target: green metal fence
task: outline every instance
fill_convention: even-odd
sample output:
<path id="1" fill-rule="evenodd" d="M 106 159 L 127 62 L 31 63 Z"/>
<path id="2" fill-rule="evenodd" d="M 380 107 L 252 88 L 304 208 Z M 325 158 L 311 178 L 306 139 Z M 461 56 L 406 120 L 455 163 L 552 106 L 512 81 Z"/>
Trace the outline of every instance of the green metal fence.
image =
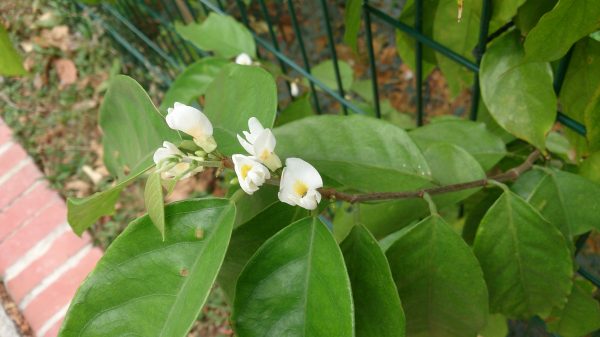
<path id="1" fill-rule="evenodd" d="M 294 56 L 290 56 L 290 46 L 283 47 L 280 43 L 281 31 L 276 29 L 277 21 L 270 13 L 266 0 L 255 0 L 255 4 L 249 8 L 243 0 L 116 0 L 113 5 L 103 4 L 99 10 L 90 11 L 90 15 L 101 22 L 108 33 L 136 60 L 163 81 L 167 87 L 173 78 L 187 65 L 208 54 L 181 38 L 174 29 L 174 22 L 179 21 L 183 22 L 198 21 L 212 11 L 235 16 L 250 29 L 259 47 L 258 52 L 259 58 L 272 58 L 284 74 L 294 73 L 307 79 L 315 109 L 320 114 L 323 110 L 323 94 L 318 94 L 317 87 L 332 101 L 340 102 L 344 114 L 351 112 L 363 114 L 367 113 L 345 96 L 348 89 L 343 86 L 336 50 L 336 32 L 331 24 L 332 10 L 344 4 L 318 0 L 312 11 L 320 15 L 325 31 L 329 55 L 333 64 L 337 87 L 331 88 L 311 74 L 310 44 L 305 43 L 301 25 L 297 16 L 298 3 L 294 4 L 293 0 L 277 0 L 269 2 L 275 5 L 279 14 L 284 12 L 289 15 L 295 36 Z M 362 1 L 362 17 L 364 21 L 364 37 L 366 42 L 375 116 L 381 119 L 380 90 L 377 79 L 378 64 L 374 49 L 372 23 L 376 22 L 404 32 L 415 39 L 416 115 L 417 125 L 422 125 L 425 118 L 423 88 L 423 47 L 430 48 L 471 71 L 474 77 L 474 83 L 471 91 L 472 97 L 469 119 L 476 120 L 480 97 L 480 91 L 478 75 L 481 59 L 489 43 L 515 24 L 509 23 L 492 33 L 488 32 L 492 6 L 491 0 L 482 0 L 481 22 L 477 47 L 474 51 L 474 62 L 455 52 L 422 33 L 423 0 L 415 1 L 416 18 L 413 26 L 405 24 L 367 0 Z M 565 76 L 572 50 L 559 63 L 555 73 L 554 90 L 558 94 Z M 559 112 L 556 117 L 559 122 L 583 136 L 586 131 L 582 124 Z M 252 29 L 251 16 L 266 22 L 267 33 L 257 33 Z M 579 273 L 600 288 L 600 281 L 597 276 L 580 267 Z M 587 234 L 577 241 L 577 253 L 583 247 Z M 294 61 L 299 53 L 300 62 Z"/>

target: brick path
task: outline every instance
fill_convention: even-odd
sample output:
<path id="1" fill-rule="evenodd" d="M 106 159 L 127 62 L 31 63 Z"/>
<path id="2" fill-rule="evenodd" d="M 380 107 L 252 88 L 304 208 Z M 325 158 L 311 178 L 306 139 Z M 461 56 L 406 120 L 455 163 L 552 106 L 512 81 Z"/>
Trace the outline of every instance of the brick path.
<path id="1" fill-rule="evenodd" d="M 79 238 L 69 228 L 66 218 L 66 204 L 55 191 L 49 188 L 42 174 L 20 145 L 12 140 L 10 128 L 0 118 L 0 276 L 12 298 L 16 302 L 38 337 L 56 337 L 61 323 L 70 301 L 78 286 L 92 269 L 102 254 L 101 250 L 92 246 L 90 237 L 86 234 Z"/>

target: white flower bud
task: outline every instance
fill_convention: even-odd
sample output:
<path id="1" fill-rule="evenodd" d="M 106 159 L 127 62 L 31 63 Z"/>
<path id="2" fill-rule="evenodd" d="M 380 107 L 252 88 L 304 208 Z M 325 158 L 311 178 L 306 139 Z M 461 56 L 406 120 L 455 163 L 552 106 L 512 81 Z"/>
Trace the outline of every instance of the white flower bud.
<path id="1" fill-rule="evenodd" d="M 169 108 L 166 120 L 170 128 L 181 131 L 193 137 L 194 142 L 205 151 L 209 153 L 215 150 L 217 146 L 216 142 L 212 136 L 213 132 L 213 127 L 209 119 L 199 110 L 190 106 L 176 102 L 173 108 Z"/>
<path id="2" fill-rule="evenodd" d="M 249 66 L 253 64 L 253 62 L 250 56 L 246 53 L 241 53 L 236 57 L 235 62 L 236 63 L 240 65 L 245 65 Z"/>
<path id="3" fill-rule="evenodd" d="M 298 97 L 300 93 L 300 90 L 298 84 L 295 82 L 291 82 L 290 87 L 291 95 L 294 97 Z"/>
<path id="4" fill-rule="evenodd" d="M 241 187 L 246 193 L 251 195 L 263 185 L 266 180 L 270 178 L 270 172 L 266 167 L 254 159 L 250 157 L 239 154 L 234 154 L 232 157 L 236 174 Z"/>
<path id="5" fill-rule="evenodd" d="M 299 158 L 288 158 L 282 174 L 278 196 L 281 201 L 293 206 L 297 205 L 306 209 L 311 210 L 316 208 L 321 199 L 321 195 L 316 189 L 323 187 L 323 182 L 321 177 L 317 170 L 310 164 Z"/>
<path id="6" fill-rule="evenodd" d="M 246 139 L 245 139 L 238 135 L 237 136 L 240 143 L 248 153 L 252 155 L 254 159 L 258 160 L 265 165 L 271 170 L 274 171 L 281 167 L 281 161 L 274 151 L 276 144 L 276 140 L 271 130 L 267 128 L 266 130 L 255 117 L 250 118 L 248 123 L 250 132 L 242 131 Z"/>
<path id="7" fill-rule="evenodd" d="M 167 141 L 163 141 L 163 147 L 157 149 L 153 155 L 153 159 L 159 171 L 162 171 L 161 175 L 163 179 L 169 179 L 177 177 L 183 174 L 190 169 L 191 161 L 173 144 Z M 183 179 L 190 177 L 193 172 L 189 172 L 180 178 Z"/>

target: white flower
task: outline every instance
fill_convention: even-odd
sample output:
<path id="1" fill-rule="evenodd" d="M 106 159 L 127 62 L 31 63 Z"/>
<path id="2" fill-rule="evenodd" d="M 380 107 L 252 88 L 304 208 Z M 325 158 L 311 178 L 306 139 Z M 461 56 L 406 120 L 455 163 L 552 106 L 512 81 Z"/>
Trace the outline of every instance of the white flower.
<path id="1" fill-rule="evenodd" d="M 295 97 L 299 96 L 300 92 L 298 84 L 295 82 L 291 82 L 290 87 L 291 94 L 294 98 Z"/>
<path id="2" fill-rule="evenodd" d="M 265 180 L 270 178 L 270 172 L 266 167 L 254 159 L 250 157 L 239 154 L 233 154 L 232 159 L 234 164 L 234 168 L 241 187 L 246 193 L 251 195 L 258 190 L 260 186 L 264 184 Z"/>
<path id="3" fill-rule="evenodd" d="M 311 210 L 316 208 L 321 199 L 321 195 L 316 189 L 323 187 L 323 182 L 321 177 L 317 170 L 310 164 L 299 158 L 288 158 L 282 174 L 278 196 L 281 201 L 293 206 L 297 205 L 306 209 Z"/>
<path id="4" fill-rule="evenodd" d="M 157 149 L 153 155 L 153 159 L 159 171 L 162 171 L 161 176 L 162 174 L 163 179 L 170 179 L 179 176 L 189 170 L 192 161 L 184 155 L 175 145 L 167 141 L 163 141 L 163 147 Z M 193 172 L 189 172 L 180 178 L 182 179 L 188 178 Z"/>
<path id="5" fill-rule="evenodd" d="M 245 65 L 249 66 L 253 64 L 253 62 L 250 56 L 246 53 L 241 53 L 236 57 L 235 62 L 236 63 L 240 65 Z"/>
<path id="6" fill-rule="evenodd" d="M 276 144 L 276 140 L 271 130 L 264 128 L 257 118 L 251 117 L 248 122 L 250 132 L 242 131 L 246 139 L 244 139 L 238 134 L 237 136 L 240 143 L 248 153 L 265 165 L 270 169 L 274 171 L 282 166 L 281 161 L 274 151 Z"/>
<path id="7" fill-rule="evenodd" d="M 195 143 L 208 153 L 212 152 L 216 149 L 217 145 L 212 135 L 213 133 L 213 128 L 209 119 L 199 110 L 193 107 L 176 102 L 173 108 L 168 108 L 168 114 L 166 117 L 166 121 L 170 128 L 181 131 L 193 137 Z"/>

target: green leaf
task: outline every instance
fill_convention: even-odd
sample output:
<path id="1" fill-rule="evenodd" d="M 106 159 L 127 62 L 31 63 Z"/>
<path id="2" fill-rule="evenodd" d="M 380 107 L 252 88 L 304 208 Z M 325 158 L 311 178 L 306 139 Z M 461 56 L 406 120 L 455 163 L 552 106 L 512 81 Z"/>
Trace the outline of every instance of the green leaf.
<path id="1" fill-rule="evenodd" d="M 489 314 L 486 325 L 479 333 L 478 336 L 485 337 L 506 337 L 509 332 L 506 318 L 499 314 Z"/>
<path id="2" fill-rule="evenodd" d="M 539 148 L 544 150 L 545 136 L 550 130 L 554 123 L 556 115 L 556 98 L 552 85 L 552 72 L 548 63 L 531 63 L 523 64 L 523 51 L 518 39 L 518 35 L 515 31 L 499 38 L 492 44 L 482 58 L 480 77 L 483 101 L 498 124 L 515 136 L 529 142 Z"/>
<path id="3" fill-rule="evenodd" d="M 160 173 L 156 172 L 150 175 L 147 180 L 144 192 L 144 199 L 148 215 L 152 222 L 159 231 L 164 241 L 165 239 L 165 223 L 164 204 Z"/>
<path id="4" fill-rule="evenodd" d="M 263 336 L 309 336 L 313 337 L 354 336 L 353 308 L 349 280 L 340 250 L 327 228 L 316 218 L 305 218 L 286 227 L 266 242 L 250 260 L 240 275 L 238 280 L 232 317 L 238 337 Z"/>
<path id="5" fill-rule="evenodd" d="M 176 77 L 174 81 L 170 86 L 163 99 L 160 110 L 164 112 L 176 102 L 179 102 L 190 106 L 199 97 L 204 95 L 209 85 L 219 73 L 224 65 L 229 64 L 227 60 L 220 58 L 207 57 L 201 59 L 190 65 L 181 73 Z"/>
<path id="6" fill-rule="evenodd" d="M 315 115 L 315 113 L 311 105 L 310 100 L 310 94 L 306 94 L 290 103 L 278 116 L 275 122 L 275 126 L 279 126 L 302 118 Z"/>
<path id="7" fill-rule="evenodd" d="M 209 86 L 206 93 L 206 102 L 204 112 L 211 121 L 214 129 L 214 135 L 218 144 L 218 150 L 227 155 L 242 153 L 243 149 L 236 138 L 236 134 L 242 134 L 242 130 L 248 130 L 248 119 L 255 116 L 266 129 L 273 126 L 277 110 L 277 94 L 275 81 L 269 73 L 259 67 L 232 64 L 223 68 L 221 72 Z"/>
<path id="8" fill-rule="evenodd" d="M 256 58 L 256 48 L 254 38 L 248 29 L 234 18 L 227 15 L 221 15 L 214 12 L 211 12 L 206 20 L 200 24 L 194 23 L 183 25 L 178 22 L 175 23 L 175 29 L 180 36 L 189 41 L 202 50 L 212 51 L 217 55 L 228 59 L 236 56 L 242 53 L 246 53 L 254 59 Z"/>
<path id="9" fill-rule="evenodd" d="M 481 264 L 489 291 L 491 312 L 501 313 L 509 317 L 527 318 L 536 315 L 547 316 L 553 307 L 563 305 L 571 287 L 572 264 L 569 248 L 566 241 L 559 231 L 542 217 L 533 207 L 513 192 L 505 191 L 484 216 L 478 229 L 474 244 L 474 252 Z"/>
<path id="10" fill-rule="evenodd" d="M 408 336 L 458 336 L 456 337 L 473 336 L 484 326 L 488 313 L 487 291 L 481 270 L 471 250 L 455 231 L 439 216 L 433 215 L 416 224 L 404 229 L 403 235 L 385 252 L 405 311 Z"/>
<path id="11" fill-rule="evenodd" d="M 334 64 L 332 60 L 325 60 L 317 65 L 311 69 L 311 74 L 330 88 L 336 90 L 338 89 L 338 85 L 335 72 Z M 338 60 L 338 65 L 342 84 L 345 89 L 350 89 L 353 83 L 353 79 L 354 73 L 351 66 L 345 61 Z M 308 80 L 304 79 L 305 83 L 308 83 Z M 321 91 L 320 87 L 315 87 L 320 91 Z"/>
<path id="12" fill-rule="evenodd" d="M 539 20 L 545 13 L 549 11 L 554 7 L 558 0 L 527 0 L 518 10 L 517 15 L 514 20 L 516 26 L 520 31 L 524 35 L 528 34 L 531 29 L 537 24 Z"/>
<path id="13" fill-rule="evenodd" d="M 518 10 L 522 5 L 529 1 L 523 0 L 494 0 L 492 3 L 492 8 L 491 13 L 492 13 L 489 30 L 491 32 L 495 31 L 502 26 L 508 22 L 516 15 Z M 528 2 L 539 2 L 545 0 L 534 0 Z"/>
<path id="14" fill-rule="evenodd" d="M 555 308 L 550 316 L 546 319 L 549 330 L 558 334 L 563 337 L 576 337 L 585 336 L 599 329 L 600 329 L 600 305 L 597 300 L 593 297 L 593 286 L 587 281 L 580 280 L 573 282 L 573 287 L 568 298 L 566 305 L 561 309 Z"/>
<path id="15" fill-rule="evenodd" d="M 358 52 L 358 48 L 357 41 L 361 23 L 360 19 L 362 10 L 362 1 L 358 0 L 347 0 L 345 4 L 344 17 L 344 25 L 345 27 L 343 39 L 345 43 L 349 45 L 355 52 Z"/>
<path id="16" fill-rule="evenodd" d="M 232 235 L 230 245 L 226 255 L 218 277 L 218 282 L 231 302 L 233 302 L 236 283 L 239 275 L 248 261 L 265 241 L 271 237 L 298 217 L 299 208 L 290 206 L 277 200 L 270 205 L 264 208 L 252 218 L 247 221 L 236 228 Z M 270 191 L 275 193 L 276 196 L 277 191 Z M 307 214 L 300 211 L 302 215 Z"/>
<path id="17" fill-rule="evenodd" d="M 486 178 L 485 173 L 476 160 L 467 152 L 463 149 L 455 145 L 446 143 L 439 143 L 431 146 L 423 153 L 431 169 L 436 183 L 441 186 L 472 181 Z M 438 206 L 449 205 L 464 199 L 478 191 L 481 188 L 474 188 L 465 190 L 442 194 L 434 197 L 434 201 Z"/>
<path id="18" fill-rule="evenodd" d="M 449 120 L 428 124 L 410 131 L 409 135 L 423 151 L 436 144 L 445 143 L 453 144 L 462 148 L 474 157 L 484 170 L 488 171 L 506 155 L 506 150 L 503 140 L 488 130 L 485 124 L 464 120 Z"/>
<path id="19" fill-rule="evenodd" d="M 585 124 L 586 128 L 586 136 L 588 140 L 589 144 L 589 149 L 592 151 L 600 151 L 600 82 L 597 90 L 592 100 L 588 105 L 585 110 L 584 115 Z"/>
<path id="20" fill-rule="evenodd" d="M 439 0 L 435 15 L 435 20 L 433 24 L 433 39 L 447 46 L 454 51 L 470 60 L 474 60 L 473 51 L 478 42 L 481 10 L 481 1 L 477 0 L 464 0 L 462 18 L 460 22 L 457 19 L 457 0 Z M 474 77 L 472 72 L 444 55 L 436 53 L 437 63 L 442 71 L 447 82 L 452 96 L 456 97 L 462 90 L 471 86 Z"/>
<path id="21" fill-rule="evenodd" d="M 112 243 L 93 271 L 83 283 L 72 301 L 59 335 L 63 337 L 78 336 L 119 336 L 124 335 L 177 337 L 186 335 L 196 319 L 210 291 L 226 251 L 235 217 L 235 207 L 227 201 L 220 199 L 197 199 L 170 204 L 165 208 L 166 230 L 166 241 L 161 240 L 147 215 L 132 222 L 122 234 Z"/>
<path id="22" fill-rule="evenodd" d="M 405 63 L 408 67 L 414 71 L 416 69 L 415 50 L 416 39 L 400 30 L 396 30 L 396 46 L 403 63 Z M 422 31 L 425 36 L 433 36 L 433 27 L 435 20 L 436 9 L 438 5 L 438 0 L 423 0 L 423 24 Z M 425 78 L 432 72 L 436 65 L 437 60 L 434 50 L 427 47 L 423 47 L 423 77 Z M 415 5 L 414 0 L 407 0 L 400 15 L 399 20 L 403 23 L 413 27 L 415 23 Z"/>
<path id="23" fill-rule="evenodd" d="M 591 154 L 588 158 L 581 163 L 579 173 L 584 177 L 600 185 L 600 152 L 596 152 Z"/>
<path id="24" fill-rule="evenodd" d="M 24 75 L 27 73 L 22 64 L 22 61 L 20 56 L 14 48 L 11 42 L 7 32 L 2 24 L 0 22 L 0 53 L 3 55 L 0 59 L 0 75 L 5 76 L 17 76 Z"/>
<path id="25" fill-rule="evenodd" d="M 600 211 L 600 185 L 578 175 L 560 170 L 549 170 L 544 172 L 531 191 L 527 196 L 526 200 L 540 212 L 542 216 L 556 226 L 569 240 L 592 229 L 600 230 L 600 219 L 598 215 Z"/>
<path id="26" fill-rule="evenodd" d="M 568 138 L 564 135 L 556 131 L 551 131 L 548 135 L 546 141 L 546 146 L 549 151 L 555 154 L 564 160 L 568 162 L 573 162 L 576 156 L 575 149 L 570 143 Z"/>
<path id="27" fill-rule="evenodd" d="M 110 173 L 122 179 L 130 172 L 136 172 L 140 169 L 146 168 L 153 165 L 152 155 L 156 149 L 162 146 L 163 141 L 170 141 L 177 144 L 181 139 L 177 132 L 169 128 L 164 118 L 155 107 L 147 93 L 134 79 L 123 75 L 119 75 L 110 81 L 110 85 L 100 108 L 99 124 L 103 132 L 104 162 Z"/>
<path id="28" fill-rule="evenodd" d="M 277 141 L 276 151 L 283 157 L 299 157 L 314 165 L 322 176 L 329 178 L 331 182 L 364 191 L 394 191 L 420 188 L 429 183 L 430 175 L 429 168 L 420 151 L 404 130 L 383 121 L 358 115 L 348 116 L 321 115 L 302 119 L 282 126 L 274 130 Z"/>
<path id="29" fill-rule="evenodd" d="M 524 44 L 525 52 L 527 61 L 551 61 L 556 60 L 566 54 L 569 49 L 575 42 L 600 28 L 600 7 L 595 0 L 559 0 L 556 6 L 550 11 L 542 16 L 536 26 L 528 34 Z"/>
<path id="30" fill-rule="evenodd" d="M 474 241 L 477 230 L 481 221 L 490 207 L 491 207 L 501 194 L 497 189 L 485 189 L 474 195 L 465 203 L 465 211 L 467 215 L 462 230 L 462 236 L 467 244 L 472 245 Z M 478 201 L 473 206 L 469 207 L 468 201 L 474 199 Z"/>
<path id="31" fill-rule="evenodd" d="M 385 337 L 405 337 L 405 319 L 400 300 L 398 296 L 387 260 L 375 238 L 362 226 L 358 225 L 353 228 L 350 234 L 341 245 L 352 288 L 355 310 L 356 337 L 368 337 L 372 336 Z"/>
<path id="32" fill-rule="evenodd" d="M 123 189 L 134 181 L 138 177 L 154 165 L 149 165 L 146 167 L 142 168 L 126 177 L 119 183 L 104 191 L 98 192 L 90 196 L 83 198 L 67 198 L 67 220 L 72 229 L 77 235 L 81 235 L 85 230 L 96 222 L 102 216 L 114 214 L 115 209 L 115 205 Z"/>

